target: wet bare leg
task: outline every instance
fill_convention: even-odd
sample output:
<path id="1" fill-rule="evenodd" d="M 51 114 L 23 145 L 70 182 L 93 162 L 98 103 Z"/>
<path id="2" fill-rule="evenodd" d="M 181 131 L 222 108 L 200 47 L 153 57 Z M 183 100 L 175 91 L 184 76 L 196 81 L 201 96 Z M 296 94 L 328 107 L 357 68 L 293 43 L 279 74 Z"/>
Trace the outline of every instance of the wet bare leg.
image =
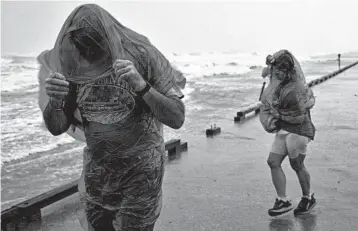
<path id="1" fill-rule="evenodd" d="M 298 177 L 301 187 L 303 196 L 309 197 L 310 193 L 310 175 L 307 169 L 304 164 L 305 155 L 299 154 L 297 158 L 290 158 L 290 163 L 292 168 L 296 173 Z"/>
<path id="2" fill-rule="evenodd" d="M 287 197 L 286 196 L 286 179 L 285 174 L 281 166 L 282 161 L 285 159 L 286 155 L 281 155 L 273 153 L 270 153 L 267 162 L 271 170 L 271 174 L 273 183 L 275 187 L 278 197 L 283 198 Z"/>

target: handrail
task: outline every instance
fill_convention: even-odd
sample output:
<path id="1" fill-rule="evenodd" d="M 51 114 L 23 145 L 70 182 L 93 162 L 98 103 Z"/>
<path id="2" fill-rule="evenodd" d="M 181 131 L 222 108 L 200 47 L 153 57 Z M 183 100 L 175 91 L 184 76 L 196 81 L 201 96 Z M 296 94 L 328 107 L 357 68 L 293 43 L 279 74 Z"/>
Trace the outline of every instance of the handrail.
<path id="1" fill-rule="evenodd" d="M 312 87 L 321 83 L 322 83 L 335 76 L 358 64 L 358 61 L 357 61 L 345 67 L 333 72 L 316 79 L 311 81 L 307 84 L 308 87 Z M 235 122 L 244 120 L 246 116 L 246 115 L 254 111 L 255 111 L 255 114 L 258 114 L 260 112 L 261 102 L 257 102 L 244 108 L 237 112 L 237 116 L 233 117 Z"/>

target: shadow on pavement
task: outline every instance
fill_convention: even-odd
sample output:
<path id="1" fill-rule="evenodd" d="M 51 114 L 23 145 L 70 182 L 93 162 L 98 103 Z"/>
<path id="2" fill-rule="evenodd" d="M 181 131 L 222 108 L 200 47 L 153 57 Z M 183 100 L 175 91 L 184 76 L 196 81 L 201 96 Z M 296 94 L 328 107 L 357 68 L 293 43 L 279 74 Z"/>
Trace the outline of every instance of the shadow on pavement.
<path id="1" fill-rule="evenodd" d="M 287 215 L 283 217 L 274 218 L 270 221 L 269 226 L 269 231 L 291 231 L 295 230 L 306 231 L 311 231 L 315 230 L 316 226 L 316 220 L 317 216 L 314 214 L 305 214 L 307 215 L 303 215 L 295 217 L 292 215 Z"/>

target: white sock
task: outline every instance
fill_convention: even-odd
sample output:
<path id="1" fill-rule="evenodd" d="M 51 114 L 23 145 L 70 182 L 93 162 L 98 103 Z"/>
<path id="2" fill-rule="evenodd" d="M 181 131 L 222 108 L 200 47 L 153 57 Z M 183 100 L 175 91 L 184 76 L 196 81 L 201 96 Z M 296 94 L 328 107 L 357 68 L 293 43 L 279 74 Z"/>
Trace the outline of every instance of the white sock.
<path id="1" fill-rule="evenodd" d="M 289 200 L 288 197 L 278 197 L 280 196 L 276 197 L 280 200 L 283 200 L 281 201 L 287 202 Z"/>
<path id="2" fill-rule="evenodd" d="M 311 194 L 307 195 L 309 196 L 303 196 L 303 198 L 307 198 L 307 199 L 311 200 Z"/>

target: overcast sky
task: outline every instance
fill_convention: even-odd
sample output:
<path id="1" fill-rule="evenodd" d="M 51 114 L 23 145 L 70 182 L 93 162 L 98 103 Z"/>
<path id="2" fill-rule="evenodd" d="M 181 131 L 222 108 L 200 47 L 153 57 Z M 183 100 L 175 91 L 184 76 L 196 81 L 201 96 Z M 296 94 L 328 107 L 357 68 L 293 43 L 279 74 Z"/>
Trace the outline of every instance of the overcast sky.
<path id="1" fill-rule="evenodd" d="M 175 1 L 164 2 L 144 1 L 130 2 L 119 1 L 113 2 L 97 1 L 95 2 L 106 9 L 123 24 L 145 35 L 161 50 L 165 52 L 189 52 L 235 50 L 243 52 L 270 52 L 283 48 L 302 54 L 309 54 L 333 52 L 358 51 L 358 1 L 287 1 L 237 1 L 233 2 L 215 1 L 208 2 L 202 1 L 193 3 L 188 1 Z M 11 53 L 22 54 L 37 54 L 43 50 L 52 48 L 63 22 L 74 8 L 85 2 L 45 1 L 40 2 L 26 1 L 19 2 L 13 1 L 1 1 L 1 54 Z"/>

